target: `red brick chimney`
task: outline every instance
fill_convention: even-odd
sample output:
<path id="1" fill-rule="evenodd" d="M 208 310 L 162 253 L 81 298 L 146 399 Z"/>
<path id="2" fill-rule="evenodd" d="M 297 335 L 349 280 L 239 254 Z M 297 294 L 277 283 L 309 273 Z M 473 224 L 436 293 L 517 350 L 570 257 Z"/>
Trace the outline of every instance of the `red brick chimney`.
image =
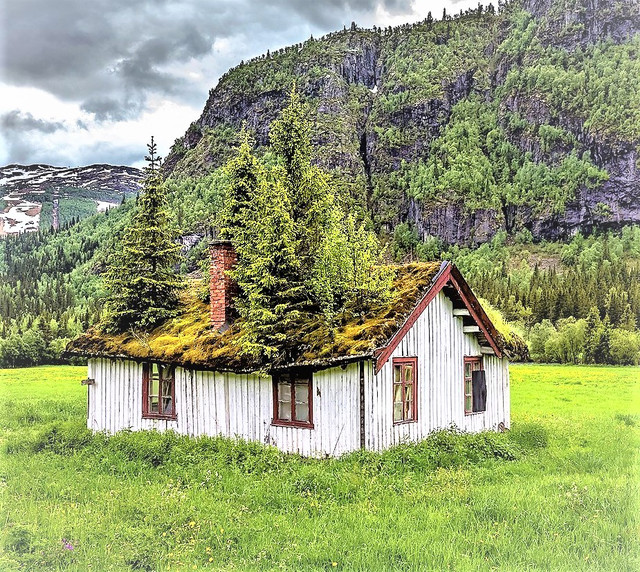
<path id="1" fill-rule="evenodd" d="M 231 321 L 233 309 L 232 303 L 237 290 L 237 286 L 226 273 L 235 265 L 237 257 L 231 242 L 227 240 L 217 240 L 212 243 L 210 253 L 211 257 L 210 270 L 210 314 L 211 326 L 215 329 L 221 331 L 227 329 Z"/>

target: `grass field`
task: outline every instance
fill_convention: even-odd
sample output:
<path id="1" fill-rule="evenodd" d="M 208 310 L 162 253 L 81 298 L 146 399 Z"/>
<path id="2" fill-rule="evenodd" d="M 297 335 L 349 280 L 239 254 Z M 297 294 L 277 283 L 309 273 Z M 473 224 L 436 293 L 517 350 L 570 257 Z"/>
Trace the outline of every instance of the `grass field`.
<path id="1" fill-rule="evenodd" d="M 502 435 L 470 436 L 441 433 L 421 446 L 404 446 L 380 455 L 356 453 L 339 460 L 308 461 L 259 446 L 220 439 L 189 440 L 170 434 L 122 434 L 110 439 L 83 430 L 87 390 L 78 383 L 86 374 L 85 368 L 51 367 L 0 371 L 2 457 L 0 465 L 1 517 L 0 570 L 406 570 L 584 570 L 623 571 L 640 570 L 639 523 L 640 368 L 514 365 L 512 371 L 512 431 Z"/>

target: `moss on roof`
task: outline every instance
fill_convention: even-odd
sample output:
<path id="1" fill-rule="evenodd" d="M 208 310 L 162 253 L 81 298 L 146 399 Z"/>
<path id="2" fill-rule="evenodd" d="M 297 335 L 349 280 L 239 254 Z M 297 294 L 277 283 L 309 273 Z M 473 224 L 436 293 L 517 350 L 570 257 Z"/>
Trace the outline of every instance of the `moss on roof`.
<path id="1" fill-rule="evenodd" d="M 67 354 L 94 357 L 117 357 L 156 361 L 221 371 L 252 371 L 273 369 L 298 365 L 326 366 L 337 361 L 374 355 L 374 351 L 385 346 L 402 325 L 430 287 L 441 266 L 439 262 L 409 264 L 396 267 L 391 299 L 363 314 L 346 312 L 339 316 L 336 323 L 331 326 L 319 315 L 305 315 L 289 335 L 295 342 L 287 345 L 297 348 L 295 355 L 278 356 L 267 365 L 241 353 L 239 347 L 241 320 L 237 320 L 229 329 L 220 333 L 210 327 L 209 306 L 196 298 L 194 291 L 186 291 L 181 299 L 182 310 L 178 317 L 170 320 L 149 333 L 130 331 L 115 336 L 93 328 L 71 342 L 67 348 Z M 496 343 L 510 358 L 527 359 L 526 343 L 513 332 L 496 332 Z"/>
<path id="2" fill-rule="evenodd" d="M 248 356 L 240 354 L 239 344 L 241 321 L 237 320 L 229 329 L 221 333 L 212 330 L 209 324 L 209 306 L 195 298 L 192 292 L 185 292 L 181 302 L 183 308 L 179 316 L 170 320 L 149 333 L 129 331 L 118 335 L 107 334 L 94 327 L 70 343 L 66 353 L 94 357 L 122 357 L 144 360 L 148 359 L 216 370 L 246 371 L 307 364 L 322 366 L 337 360 L 359 356 L 372 355 L 375 349 L 384 345 L 400 327 L 429 288 L 434 277 L 440 269 L 440 262 L 429 263 L 417 263 L 396 267 L 392 298 L 384 304 L 373 308 L 364 314 L 345 313 L 338 317 L 337 323 L 330 327 L 320 315 L 307 315 L 291 333 L 291 338 L 297 340 L 294 346 L 298 348 L 295 356 L 279 357 L 269 364 L 262 364 Z"/>

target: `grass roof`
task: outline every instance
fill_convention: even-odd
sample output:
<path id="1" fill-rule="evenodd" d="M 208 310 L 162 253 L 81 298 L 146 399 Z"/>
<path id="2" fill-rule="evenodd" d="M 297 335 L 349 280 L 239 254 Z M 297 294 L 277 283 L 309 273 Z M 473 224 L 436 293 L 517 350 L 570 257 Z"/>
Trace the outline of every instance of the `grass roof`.
<path id="1" fill-rule="evenodd" d="M 307 315 L 290 331 L 288 347 L 296 347 L 295 355 L 277 356 L 268 365 L 241 353 L 239 343 L 242 321 L 238 320 L 227 330 L 220 333 L 210 327 L 209 305 L 196 298 L 193 292 L 188 291 L 183 294 L 179 316 L 166 322 L 151 332 L 130 331 L 117 335 L 107 334 L 94 327 L 71 342 L 67 348 L 67 354 L 89 357 L 117 357 L 141 360 L 149 360 L 220 371 L 249 371 L 268 370 L 299 365 L 322 367 L 341 361 L 373 356 L 376 349 L 384 347 L 400 328 L 430 287 L 441 266 L 439 262 L 409 264 L 396 267 L 391 299 L 363 314 L 347 312 L 337 317 L 336 323 L 329 325 L 321 315 Z M 499 333 L 497 342 L 510 356 L 521 355 L 524 342 L 518 338 L 512 343 L 509 338 Z"/>
<path id="2" fill-rule="evenodd" d="M 268 364 L 259 363 L 249 356 L 241 354 L 239 344 L 241 320 L 237 320 L 229 329 L 221 333 L 210 328 L 208 303 L 200 302 L 190 290 L 183 294 L 179 316 L 166 322 L 151 332 L 129 331 L 117 335 L 105 333 L 94 327 L 71 342 L 67 348 L 68 354 L 92 357 L 118 357 L 157 361 L 224 371 L 246 371 L 298 365 L 315 365 L 319 367 L 351 357 L 372 355 L 375 349 L 384 346 L 391 336 L 397 331 L 430 286 L 432 280 L 440 268 L 440 262 L 428 263 L 415 263 L 394 268 L 396 274 L 390 300 L 362 314 L 344 312 L 331 327 L 320 315 L 307 315 L 289 335 L 297 349 L 295 356 L 281 357 Z"/>

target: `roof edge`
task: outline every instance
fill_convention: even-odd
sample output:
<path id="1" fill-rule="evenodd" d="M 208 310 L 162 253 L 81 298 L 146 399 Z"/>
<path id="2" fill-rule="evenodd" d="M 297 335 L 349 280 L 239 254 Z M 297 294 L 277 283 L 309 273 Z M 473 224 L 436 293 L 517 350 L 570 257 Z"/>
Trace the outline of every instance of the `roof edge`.
<path id="1" fill-rule="evenodd" d="M 152 362 L 166 363 L 185 368 L 203 371 L 210 371 L 222 373 L 232 373 L 241 374 L 260 373 L 260 370 L 252 368 L 218 368 L 204 364 L 159 359 L 152 357 L 139 357 L 123 354 L 100 352 L 81 352 L 73 350 L 63 352 L 63 357 L 82 357 L 88 359 L 108 359 L 127 360 L 139 363 Z M 284 364 L 268 370 L 267 373 L 284 371 L 299 368 L 307 368 L 318 370 L 341 366 L 360 361 L 374 359 L 373 351 L 353 355 L 322 358 Z"/>
<path id="2" fill-rule="evenodd" d="M 396 332 L 384 347 L 379 349 L 374 373 L 378 373 L 409 330 L 415 323 L 419 317 L 433 299 L 442 289 L 449 279 L 451 272 L 452 264 L 448 261 L 443 261 L 437 274 L 433 277 L 430 287 L 416 305 L 400 328 Z"/>

